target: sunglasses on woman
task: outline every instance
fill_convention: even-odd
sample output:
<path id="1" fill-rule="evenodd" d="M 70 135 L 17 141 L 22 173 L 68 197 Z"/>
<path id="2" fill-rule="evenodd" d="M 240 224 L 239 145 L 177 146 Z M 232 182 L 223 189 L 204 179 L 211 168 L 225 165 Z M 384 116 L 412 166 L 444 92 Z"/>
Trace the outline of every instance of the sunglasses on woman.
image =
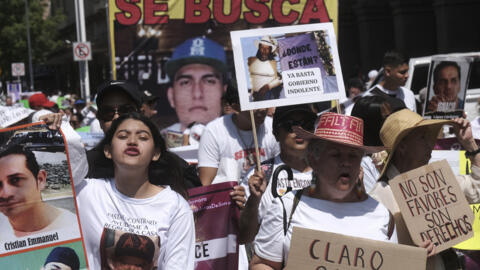
<path id="1" fill-rule="evenodd" d="M 115 114 L 121 115 L 124 114 L 134 112 L 138 112 L 136 106 L 129 104 L 124 104 L 126 105 L 114 106 L 104 106 L 98 110 L 97 114 L 97 118 L 100 120 L 105 121 L 110 121 L 114 118 Z"/>
<path id="2" fill-rule="evenodd" d="M 293 132 L 292 126 L 299 126 L 303 128 L 303 129 L 307 131 L 312 132 L 314 131 L 314 128 L 315 120 L 297 120 L 290 119 L 283 121 L 278 125 L 280 126 L 290 133 Z"/>

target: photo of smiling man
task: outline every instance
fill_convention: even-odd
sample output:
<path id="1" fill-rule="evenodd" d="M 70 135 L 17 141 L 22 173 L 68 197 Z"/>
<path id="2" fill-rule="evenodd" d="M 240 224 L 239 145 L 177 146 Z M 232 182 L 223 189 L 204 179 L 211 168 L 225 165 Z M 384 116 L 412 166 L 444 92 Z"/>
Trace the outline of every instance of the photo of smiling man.
<path id="1" fill-rule="evenodd" d="M 42 191 L 47 187 L 47 170 L 41 169 L 33 152 L 20 145 L 14 145 L 0 151 L 0 226 L 0 253 L 13 251 L 24 248 L 45 244 L 49 244 L 53 242 L 80 237 L 78 224 L 76 215 L 65 209 L 56 207 L 46 202 L 42 198 Z"/>

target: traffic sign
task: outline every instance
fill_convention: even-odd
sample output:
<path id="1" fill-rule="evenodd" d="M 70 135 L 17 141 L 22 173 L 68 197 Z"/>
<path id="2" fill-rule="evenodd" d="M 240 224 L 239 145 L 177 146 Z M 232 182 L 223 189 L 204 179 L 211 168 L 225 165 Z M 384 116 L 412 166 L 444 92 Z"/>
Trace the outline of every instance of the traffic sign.
<path id="1" fill-rule="evenodd" d="M 16 77 L 20 76 L 24 76 L 25 74 L 25 66 L 23 62 L 16 62 L 11 64 L 12 72 L 12 76 Z"/>
<path id="2" fill-rule="evenodd" d="M 77 61 L 82 61 L 87 60 L 87 61 L 92 59 L 91 46 L 90 42 L 74 42 L 73 44 L 73 48 L 74 60 Z"/>

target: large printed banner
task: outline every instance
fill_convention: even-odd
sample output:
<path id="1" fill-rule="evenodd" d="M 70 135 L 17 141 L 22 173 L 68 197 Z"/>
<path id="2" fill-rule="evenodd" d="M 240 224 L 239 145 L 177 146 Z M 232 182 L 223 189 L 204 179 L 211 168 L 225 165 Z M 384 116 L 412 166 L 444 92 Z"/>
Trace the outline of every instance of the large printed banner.
<path id="1" fill-rule="evenodd" d="M 0 269 L 36 269 L 49 268 L 48 264 L 57 264 L 61 262 L 74 268 L 86 269 L 87 265 L 80 232 L 76 206 L 73 194 L 71 171 L 68 161 L 64 138 L 61 132 L 50 130 L 43 124 L 29 124 L 0 130 L 0 262 Z"/>
<path id="2" fill-rule="evenodd" d="M 164 66 L 172 56 L 172 52 L 183 42 L 198 37 L 205 37 L 219 44 L 226 52 L 227 69 L 224 84 L 232 83 L 235 73 L 230 36 L 230 31 L 293 25 L 304 25 L 327 22 L 332 22 L 335 28 L 337 24 L 338 0 L 259 1 L 255 0 L 181 0 L 176 1 L 156 0 L 108 0 L 109 19 L 110 47 L 113 79 L 136 81 L 142 90 L 147 89 L 156 96 L 160 97 L 158 104 L 157 124 L 163 129 L 169 148 L 182 146 L 183 133 L 192 122 L 205 124 L 223 114 L 221 110 L 223 87 L 215 91 L 204 91 L 204 95 L 194 95 L 191 89 L 181 94 L 178 89 L 171 85 Z M 200 53 L 203 46 L 210 46 L 197 40 L 194 44 L 196 53 Z M 203 108 L 207 112 L 199 112 L 197 108 Z M 185 52 L 192 51 L 190 46 Z M 301 63 L 296 60 L 296 65 Z"/>
<path id="3" fill-rule="evenodd" d="M 402 214 L 413 242 L 418 245 L 427 240 L 431 240 L 436 246 L 437 252 L 440 252 L 459 243 L 472 237 L 473 233 L 472 225 L 474 220 L 474 216 L 462 191 L 446 160 L 442 160 L 423 166 L 400 175 L 389 181 L 393 194 Z"/>
<path id="4" fill-rule="evenodd" d="M 323 270 L 351 270 L 355 269 L 396 270 L 424 270 L 426 266 L 426 261 L 427 255 L 426 250 L 421 248 L 379 241 L 333 233 L 302 228 L 298 227 L 293 227 L 292 238 L 286 269 L 291 270 L 308 270 L 312 269 Z"/>
<path id="5" fill-rule="evenodd" d="M 345 98 L 345 93 L 335 35 L 332 23 L 327 23 L 245 30 L 231 32 L 239 96 L 242 110 L 247 110 L 332 100 Z"/>
<path id="6" fill-rule="evenodd" d="M 237 183 L 238 182 L 227 182 L 189 189 L 189 203 L 194 213 L 196 233 L 195 258 L 195 270 L 222 269 L 238 269 L 238 243 L 237 239 L 239 212 L 238 207 L 232 201 L 229 194 Z"/>

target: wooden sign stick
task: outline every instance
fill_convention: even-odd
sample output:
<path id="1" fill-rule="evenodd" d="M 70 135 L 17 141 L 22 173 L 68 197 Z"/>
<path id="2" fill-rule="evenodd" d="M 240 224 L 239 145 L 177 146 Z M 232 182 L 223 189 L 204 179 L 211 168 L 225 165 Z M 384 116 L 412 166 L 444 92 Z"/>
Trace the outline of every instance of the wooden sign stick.
<path id="1" fill-rule="evenodd" d="M 254 138 L 254 142 L 256 154 L 257 170 L 259 170 L 261 165 L 260 158 L 258 142 L 257 134 L 256 129 L 253 112 L 253 110 L 250 110 L 250 114 L 252 129 L 253 134 Z"/>

